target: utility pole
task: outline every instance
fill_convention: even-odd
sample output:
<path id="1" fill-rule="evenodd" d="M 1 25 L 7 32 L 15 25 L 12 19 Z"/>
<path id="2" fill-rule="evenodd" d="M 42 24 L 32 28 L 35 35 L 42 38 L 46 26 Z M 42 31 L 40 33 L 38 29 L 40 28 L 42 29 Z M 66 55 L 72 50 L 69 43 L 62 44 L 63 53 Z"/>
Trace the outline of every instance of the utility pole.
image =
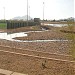
<path id="1" fill-rule="evenodd" d="M 28 25 L 28 0 L 27 1 L 27 27 Z"/>
<path id="2" fill-rule="evenodd" d="M 43 26 L 44 24 L 44 1 L 43 3 Z"/>
<path id="3" fill-rule="evenodd" d="M 30 19 L 30 5 L 29 7 L 29 21 Z"/>
<path id="4" fill-rule="evenodd" d="M 5 7 L 3 7 L 4 11 L 4 21 L 5 19 Z"/>

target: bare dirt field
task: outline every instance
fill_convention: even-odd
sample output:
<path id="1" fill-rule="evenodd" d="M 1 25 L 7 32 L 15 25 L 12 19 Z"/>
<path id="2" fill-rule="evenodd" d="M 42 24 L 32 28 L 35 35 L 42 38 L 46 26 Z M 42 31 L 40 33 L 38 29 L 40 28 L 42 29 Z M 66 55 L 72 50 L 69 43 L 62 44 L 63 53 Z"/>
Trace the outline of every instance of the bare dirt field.
<path id="1" fill-rule="evenodd" d="M 62 41 L 56 42 L 58 41 L 52 42 L 54 41 L 50 42 L 52 41 L 46 42 L 18 42 L 14 41 L 2 40 L 0 38 L 0 68 L 13 71 L 23 73 L 30 75 L 75 75 L 75 62 L 73 58 L 69 53 L 70 47 L 70 43 L 72 42 L 68 41 Z M 19 37 L 14 39 L 25 40 L 50 40 L 57 39 L 64 40 L 68 38 L 64 37 L 68 34 L 67 33 L 59 32 L 60 29 L 59 28 L 55 28 L 51 27 L 53 28 L 49 28 L 49 31 L 39 32 L 34 32 L 28 33 L 28 36 L 26 37 Z M 20 28 L 15 31 L 15 32 L 18 31 L 18 32 L 23 31 L 28 31 L 29 29 L 29 28 L 27 30 L 23 28 Z M 31 29 L 30 28 L 30 32 L 32 28 L 34 31 L 34 28 L 36 29 L 36 27 L 35 27 L 30 27 Z M 39 26 L 38 29 L 41 30 L 41 29 Z M 11 31 L 14 32 L 14 30 Z"/>

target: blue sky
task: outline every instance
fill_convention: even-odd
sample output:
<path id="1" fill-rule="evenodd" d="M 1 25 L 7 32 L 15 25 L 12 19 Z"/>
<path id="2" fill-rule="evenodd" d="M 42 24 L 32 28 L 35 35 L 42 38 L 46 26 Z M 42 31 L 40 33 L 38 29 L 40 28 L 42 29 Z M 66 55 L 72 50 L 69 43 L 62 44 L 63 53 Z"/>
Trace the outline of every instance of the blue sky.
<path id="1" fill-rule="evenodd" d="M 42 20 L 43 18 L 43 1 L 45 3 L 44 6 L 45 6 L 44 9 L 44 18 L 47 19 L 62 19 L 60 18 L 64 19 L 62 18 L 74 17 L 74 13 L 75 9 L 74 11 L 75 4 L 74 6 L 75 2 L 75 0 L 28 0 L 29 2 L 29 7 L 30 7 L 29 11 L 30 15 L 32 18 L 37 17 L 41 18 Z M 4 19 L 4 8 L 2 7 L 5 7 L 5 17 L 6 19 L 10 19 L 17 16 L 22 16 L 27 15 L 27 0 L 0 0 L 0 19 Z"/>

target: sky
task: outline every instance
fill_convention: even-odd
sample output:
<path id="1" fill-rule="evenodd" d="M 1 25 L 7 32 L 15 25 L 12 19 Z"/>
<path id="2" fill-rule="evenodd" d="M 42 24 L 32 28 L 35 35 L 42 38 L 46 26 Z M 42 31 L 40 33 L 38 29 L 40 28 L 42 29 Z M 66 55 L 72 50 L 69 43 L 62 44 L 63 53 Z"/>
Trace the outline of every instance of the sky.
<path id="1" fill-rule="evenodd" d="M 29 7 L 28 12 L 29 16 L 33 17 L 31 18 L 36 18 L 34 17 L 38 18 L 43 19 L 43 1 L 44 3 L 44 19 L 50 19 L 48 20 L 53 19 L 62 19 L 71 17 L 75 17 L 74 12 L 75 12 L 74 8 L 75 10 L 75 0 L 28 0 L 28 9 Z M 4 19 L 4 12 L 5 14 L 5 19 L 11 19 L 18 16 L 23 16 L 27 15 L 27 0 L 0 0 L 0 19 Z"/>

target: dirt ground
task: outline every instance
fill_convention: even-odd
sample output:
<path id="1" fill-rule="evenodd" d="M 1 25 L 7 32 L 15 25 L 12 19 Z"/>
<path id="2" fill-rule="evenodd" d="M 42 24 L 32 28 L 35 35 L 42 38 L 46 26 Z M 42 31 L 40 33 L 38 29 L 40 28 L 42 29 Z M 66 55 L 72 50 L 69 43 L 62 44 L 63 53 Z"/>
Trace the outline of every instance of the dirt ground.
<path id="1" fill-rule="evenodd" d="M 53 42 L 17 42 L 5 40 L 1 40 L 0 38 L 0 68 L 13 71 L 24 73 L 30 75 L 75 75 L 75 62 L 72 57 L 69 53 L 70 45 L 71 42 L 67 41 Z M 26 37 L 20 37 L 15 39 L 26 40 L 41 40 L 46 39 L 44 40 L 59 39 L 66 39 L 65 36 L 67 34 L 65 34 L 61 32 L 58 31 L 61 29 L 57 28 L 50 28 L 50 30 L 49 31 L 41 32 L 36 32 L 38 33 L 34 32 L 28 33 L 28 36 Z M 20 32 L 22 30 L 22 31 L 26 31 L 26 30 L 22 28 L 22 29 L 16 29 Z M 27 32 L 29 30 L 28 28 Z M 29 27 L 32 28 L 34 27 Z"/>
<path id="2" fill-rule="evenodd" d="M 34 32 L 26 33 L 29 35 L 25 37 L 18 37 L 15 39 L 24 40 L 55 40 L 53 39 L 62 40 L 66 40 L 66 38 L 67 32 L 66 34 L 61 32 L 50 30 L 48 31 L 38 32 Z M 34 37 L 33 38 L 33 36 L 34 36 Z"/>

